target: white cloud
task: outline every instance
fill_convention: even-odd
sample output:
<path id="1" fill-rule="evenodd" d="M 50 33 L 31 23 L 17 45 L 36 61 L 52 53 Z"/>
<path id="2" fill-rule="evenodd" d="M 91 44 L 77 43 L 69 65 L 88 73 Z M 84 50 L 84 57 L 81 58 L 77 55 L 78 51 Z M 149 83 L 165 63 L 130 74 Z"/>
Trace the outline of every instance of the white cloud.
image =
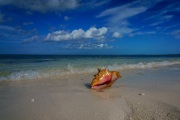
<path id="1" fill-rule="evenodd" d="M 172 2 L 168 1 L 167 2 L 166 4 L 168 4 L 162 7 L 164 8 L 157 9 L 156 13 L 155 11 L 150 12 L 152 11 L 149 11 L 149 18 L 148 16 L 145 20 L 144 18 L 144 21 L 149 22 L 147 21 L 153 22 L 148 25 L 151 26 L 155 26 L 163 24 L 165 24 L 165 22 L 168 22 L 174 17 L 173 13 L 174 14 L 173 12 L 178 12 L 178 10 L 180 3 L 176 1 Z"/>
<path id="2" fill-rule="evenodd" d="M 161 22 L 155 22 L 151 24 L 150 25 L 150 26 L 154 26 L 164 23 L 164 21 L 159 21 Z"/>
<path id="3" fill-rule="evenodd" d="M 130 8 L 132 7 L 128 5 L 130 4 L 126 5 L 114 8 L 108 9 L 104 11 L 100 14 L 96 17 L 98 17 L 111 16 L 117 20 L 115 21 L 125 19 L 133 16 L 145 11 L 146 9 L 146 7 L 134 7 Z M 124 12 L 119 12 L 119 11 L 123 11 Z"/>
<path id="4" fill-rule="evenodd" d="M 45 41 L 59 41 L 70 40 L 85 39 L 102 39 L 106 36 L 103 36 L 107 33 L 107 29 L 108 28 L 104 27 L 98 29 L 94 27 L 89 28 L 87 31 L 85 31 L 82 29 L 73 30 L 72 32 L 67 32 L 62 30 L 53 32 L 54 33 L 50 33 L 46 36 Z"/>
<path id="5" fill-rule="evenodd" d="M 23 29 L 20 27 L 19 26 L 15 27 L 4 25 L 0 25 L 0 29 L 1 33 L 0 31 L 1 40 L 7 40 L 9 42 L 13 42 L 24 43 L 28 43 L 33 41 L 38 40 L 39 37 L 38 36 L 34 36 L 31 35 L 37 34 L 37 33 L 36 29 L 31 29 L 27 30 Z M 30 38 L 27 38 L 27 36 L 31 36 L 33 37 Z M 26 38 L 28 39 L 25 39 Z"/>
<path id="6" fill-rule="evenodd" d="M 88 38 L 97 38 L 95 39 L 100 38 L 104 38 L 104 36 L 103 35 L 107 33 L 107 29 L 108 28 L 104 27 L 98 29 L 94 27 L 92 27 L 85 32 L 85 36 L 83 37 Z"/>
<path id="7" fill-rule="evenodd" d="M 15 27 L 3 25 L 0 25 L 0 29 L 1 33 L 0 34 L 1 38 L 6 39 L 10 41 L 21 41 L 21 42 L 23 41 L 26 36 L 27 38 L 27 35 L 30 35 L 36 33 L 36 29 L 28 30 L 21 29 L 20 27 Z M 31 40 L 26 40 L 26 42 L 29 41 Z"/>
<path id="8" fill-rule="evenodd" d="M 27 43 L 32 42 L 38 40 L 39 37 L 35 35 L 36 36 L 33 36 L 24 40 L 23 43 Z"/>
<path id="9" fill-rule="evenodd" d="M 14 28 L 13 27 L 4 25 L 0 25 L 0 32 L 1 30 L 0 35 L 2 40 L 2 37 L 9 38 L 14 37 L 14 36 L 19 34 L 19 31 Z"/>
<path id="10" fill-rule="evenodd" d="M 102 48 L 104 45 L 105 44 L 101 44 L 97 45 L 98 47 Z"/>
<path id="11" fill-rule="evenodd" d="M 164 15 L 161 13 L 158 14 L 154 16 L 150 16 L 152 17 L 147 19 L 156 19 L 156 21 L 159 21 L 157 22 L 151 23 L 150 26 L 156 26 L 164 23 L 167 22 L 172 18 L 173 18 L 173 15 Z"/>
<path id="12" fill-rule="evenodd" d="M 146 7 L 134 5 L 136 3 L 134 2 L 132 3 L 131 3 L 117 7 L 109 9 L 106 10 L 100 13 L 97 17 L 100 17 L 109 16 L 108 20 L 107 18 L 107 21 L 112 31 L 118 31 L 122 34 L 126 34 L 131 33 L 134 29 L 128 27 L 129 23 L 127 19 L 138 14 L 143 12 L 147 9 Z"/>
<path id="13" fill-rule="evenodd" d="M 114 32 L 112 36 L 113 37 L 118 38 L 122 38 L 121 34 L 118 32 Z"/>
<path id="14" fill-rule="evenodd" d="M 107 49 L 112 48 L 113 48 L 113 46 L 109 46 L 106 42 L 105 44 L 101 43 L 102 44 L 97 44 L 93 46 L 96 48 L 100 48 L 98 49 L 107 48 L 105 49 L 109 48 Z"/>
<path id="15" fill-rule="evenodd" d="M 164 15 L 163 18 L 167 20 L 171 19 L 173 16 L 174 15 Z"/>
<path id="16" fill-rule="evenodd" d="M 88 43 L 81 43 L 69 44 L 65 46 L 61 46 L 62 48 L 67 49 L 110 49 L 114 47 L 112 46 L 111 46 L 106 43 L 102 43 L 96 44 L 90 42 Z"/>
<path id="17" fill-rule="evenodd" d="M 69 18 L 68 16 L 64 16 L 64 20 L 66 21 L 70 19 Z"/>
<path id="18" fill-rule="evenodd" d="M 131 25 L 129 21 L 128 22 L 128 18 L 135 16 L 146 11 L 147 9 L 156 4 L 162 0 L 149 0 L 151 1 L 143 0 L 138 0 L 124 5 L 112 8 L 105 10 L 98 15 L 97 14 L 97 18 L 102 17 L 108 17 L 107 19 L 107 23 L 111 31 L 115 32 L 117 31 L 121 34 L 128 34 L 138 29 L 131 28 L 130 25 Z"/>
<path id="19" fill-rule="evenodd" d="M 108 2 L 112 0 L 87 0 L 85 1 L 81 1 L 81 5 L 83 8 L 84 9 L 93 9 L 99 7 L 97 8 L 102 7 L 105 6 L 103 5 L 110 3 Z"/>
<path id="20" fill-rule="evenodd" d="M 170 29 L 180 26 L 179 22 L 178 24 L 173 25 L 165 27 L 164 30 L 164 31 Z"/>
<path id="21" fill-rule="evenodd" d="M 0 25 L 0 30 L 5 31 L 15 31 L 15 28 L 11 27 L 12 26 Z"/>
<path id="22" fill-rule="evenodd" d="M 17 7 L 33 11 L 41 12 L 44 13 L 50 11 L 61 11 L 70 9 L 74 9 L 74 8 L 78 7 L 78 1 L 76 0 L 0 0 L 0 5 L 13 5 Z"/>
<path id="23" fill-rule="evenodd" d="M 176 2 L 176 0 L 172 2 L 170 1 L 169 0 L 170 4 L 167 5 L 165 9 L 165 10 L 169 11 L 167 10 L 172 11 L 174 12 L 175 10 L 176 12 L 179 11 L 180 13 L 180 2 L 177 0 Z"/>

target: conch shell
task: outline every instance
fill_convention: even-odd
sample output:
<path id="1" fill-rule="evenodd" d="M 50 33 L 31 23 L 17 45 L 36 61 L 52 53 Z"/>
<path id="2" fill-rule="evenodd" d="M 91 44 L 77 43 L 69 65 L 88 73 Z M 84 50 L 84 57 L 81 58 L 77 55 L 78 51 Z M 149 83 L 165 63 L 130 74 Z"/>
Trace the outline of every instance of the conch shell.
<path id="1" fill-rule="evenodd" d="M 95 90 L 103 89 L 108 87 L 112 87 L 111 86 L 117 79 L 121 77 L 120 73 L 116 71 L 109 71 L 107 67 L 106 69 L 98 69 L 98 72 L 95 76 L 94 74 L 94 78 L 91 83 L 91 89 L 97 89 Z"/>

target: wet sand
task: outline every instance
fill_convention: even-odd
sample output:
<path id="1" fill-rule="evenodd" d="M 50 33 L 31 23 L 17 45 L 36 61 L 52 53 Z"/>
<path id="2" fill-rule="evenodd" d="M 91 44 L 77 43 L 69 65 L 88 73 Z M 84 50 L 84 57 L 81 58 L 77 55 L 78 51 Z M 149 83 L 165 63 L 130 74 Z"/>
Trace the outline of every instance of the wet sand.
<path id="1" fill-rule="evenodd" d="M 73 120 L 90 120 L 94 119 L 101 120 L 154 120 L 180 120 L 180 69 L 171 69 L 163 67 L 165 68 L 142 70 L 132 70 L 120 71 L 123 77 L 116 82 L 112 87 L 104 90 L 98 91 L 90 90 L 89 86 L 91 81 L 93 77 L 93 74 L 88 74 L 58 78 L 51 78 L 40 80 L 5 81 L 0 81 L 0 120 Z"/>

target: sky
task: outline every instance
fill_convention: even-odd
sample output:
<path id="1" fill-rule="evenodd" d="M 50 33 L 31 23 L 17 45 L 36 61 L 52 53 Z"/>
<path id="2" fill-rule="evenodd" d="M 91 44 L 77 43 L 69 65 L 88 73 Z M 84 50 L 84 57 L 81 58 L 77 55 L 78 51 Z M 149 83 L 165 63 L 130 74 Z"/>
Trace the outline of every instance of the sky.
<path id="1" fill-rule="evenodd" d="M 147 54 L 180 54 L 180 0 L 0 0 L 0 54 L 51 54 L 92 55 L 100 54 L 104 55 Z"/>

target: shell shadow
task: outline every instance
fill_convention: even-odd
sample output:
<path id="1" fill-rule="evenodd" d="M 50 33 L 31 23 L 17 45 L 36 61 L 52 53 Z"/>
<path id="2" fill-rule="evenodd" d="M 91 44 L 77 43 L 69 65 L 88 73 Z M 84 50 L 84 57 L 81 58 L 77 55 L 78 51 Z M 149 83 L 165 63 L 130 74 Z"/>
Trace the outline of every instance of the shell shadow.
<path id="1" fill-rule="evenodd" d="M 84 86 L 89 89 L 91 89 L 91 84 L 89 83 L 84 83 Z"/>

